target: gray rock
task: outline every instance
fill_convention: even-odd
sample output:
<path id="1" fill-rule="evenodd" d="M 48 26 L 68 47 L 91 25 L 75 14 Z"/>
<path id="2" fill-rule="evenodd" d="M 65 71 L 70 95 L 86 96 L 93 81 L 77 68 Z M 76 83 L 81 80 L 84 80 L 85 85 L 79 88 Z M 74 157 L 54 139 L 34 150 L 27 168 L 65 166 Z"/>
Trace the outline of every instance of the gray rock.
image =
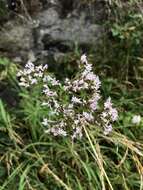
<path id="1" fill-rule="evenodd" d="M 89 15 L 89 10 L 87 9 L 73 9 L 67 16 L 63 18 L 60 13 L 61 13 L 58 9 L 57 11 L 57 6 L 52 6 L 54 7 L 49 8 L 37 15 L 37 19 L 39 20 L 39 26 L 35 31 L 36 35 L 37 48 L 49 51 L 54 51 L 55 49 L 59 51 L 60 52 L 64 53 L 70 50 L 71 50 L 75 43 L 81 48 L 83 47 L 87 49 L 92 46 L 97 46 L 97 44 L 101 41 L 104 31 L 104 26 L 100 25 L 95 22 L 93 22 L 93 18 L 97 16 L 93 14 Z M 99 18 L 99 9 L 97 15 Z"/>
<path id="2" fill-rule="evenodd" d="M 43 5 L 43 9 L 35 14 L 33 19 L 40 24 L 34 25 L 28 22 L 19 22 L 15 20 L 10 21 L 1 27 L 0 34 L 0 51 L 4 51 L 10 53 L 14 58 L 19 57 L 23 60 L 31 58 L 35 61 L 37 56 L 42 58 L 42 59 L 52 53 L 54 58 L 58 56 L 53 55 L 57 53 L 62 55 L 68 52 L 73 50 L 75 43 L 78 44 L 79 48 L 87 50 L 92 46 L 96 49 L 102 38 L 104 31 L 104 27 L 100 24 L 105 14 L 104 13 L 105 11 L 102 0 L 97 0 L 93 3 L 87 5 L 82 3 L 78 0 L 73 1 L 71 0 L 40 0 Z"/>
<path id="3" fill-rule="evenodd" d="M 0 50 L 4 52 L 8 52 L 8 56 L 17 57 L 21 56 L 24 60 L 27 57 L 29 50 L 33 48 L 33 42 L 32 29 L 30 25 L 26 24 L 21 24 L 15 21 L 9 21 L 1 28 L 0 33 Z"/>

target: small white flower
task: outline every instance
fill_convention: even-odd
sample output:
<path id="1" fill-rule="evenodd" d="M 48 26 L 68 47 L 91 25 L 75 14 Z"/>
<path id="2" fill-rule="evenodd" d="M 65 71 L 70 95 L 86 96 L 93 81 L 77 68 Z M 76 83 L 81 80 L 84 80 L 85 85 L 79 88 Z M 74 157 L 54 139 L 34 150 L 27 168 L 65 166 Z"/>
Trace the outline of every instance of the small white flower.
<path id="1" fill-rule="evenodd" d="M 89 98 L 89 102 L 90 104 L 89 106 L 93 112 L 94 111 L 98 108 L 98 100 L 101 98 L 99 94 L 97 93 L 96 92 L 90 100 Z"/>
<path id="2" fill-rule="evenodd" d="M 77 125 L 79 124 L 79 120 L 74 120 L 74 124 Z"/>
<path id="3" fill-rule="evenodd" d="M 106 118 L 108 115 L 108 113 L 104 111 L 105 112 L 102 112 L 101 116 L 102 118 Z"/>
<path id="4" fill-rule="evenodd" d="M 26 79 L 23 77 L 21 77 L 20 80 L 22 82 L 26 82 Z"/>
<path id="5" fill-rule="evenodd" d="M 60 106 L 58 102 L 59 101 L 53 100 L 55 109 L 61 108 L 60 107 Z"/>
<path id="6" fill-rule="evenodd" d="M 139 115 L 134 115 L 132 119 L 132 123 L 138 125 L 140 124 L 141 120 L 141 116 Z"/>
<path id="7" fill-rule="evenodd" d="M 53 86 L 57 86 L 60 85 L 60 82 L 53 77 L 52 77 L 48 75 L 46 75 L 45 77 L 44 75 L 43 82 L 50 82 Z"/>
<path id="8" fill-rule="evenodd" d="M 86 120 L 90 122 L 94 120 L 94 118 L 92 114 L 87 112 L 83 112 L 83 115 Z"/>
<path id="9" fill-rule="evenodd" d="M 20 77 L 24 74 L 23 71 L 20 70 L 17 74 L 17 75 L 15 76 Z"/>
<path id="10" fill-rule="evenodd" d="M 33 71 L 34 70 L 28 69 L 24 69 L 23 72 L 24 77 L 25 76 L 30 75 Z"/>
<path id="11" fill-rule="evenodd" d="M 116 109 L 114 108 L 113 107 L 110 111 L 110 113 L 109 113 L 111 116 L 112 121 L 116 121 L 118 118 L 118 113 Z"/>
<path id="12" fill-rule="evenodd" d="M 111 109 L 112 107 L 112 105 L 111 98 L 109 97 L 104 104 L 104 108 L 107 109 Z"/>
<path id="13" fill-rule="evenodd" d="M 46 64 L 44 65 L 42 70 L 44 70 L 48 69 L 48 65 Z"/>
<path id="14" fill-rule="evenodd" d="M 87 63 L 85 66 L 85 71 L 89 72 L 87 73 L 91 72 L 92 68 L 92 64 Z"/>
<path id="15" fill-rule="evenodd" d="M 43 76 L 43 72 L 39 71 L 40 72 L 34 73 L 35 78 L 36 77 L 40 77 L 41 79 Z"/>
<path id="16" fill-rule="evenodd" d="M 36 66 L 35 70 L 39 72 L 39 71 L 43 71 L 43 69 L 42 65 L 38 65 L 40 66 Z"/>
<path id="17" fill-rule="evenodd" d="M 87 63 L 84 67 L 85 67 L 85 69 L 82 73 L 82 77 L 86 77 L 91 71 L 92 69 L 92 65 Z"/>
<path id="18" fill-rule="evenodd" d="M 52 128 L 45 131 L 45 133 L 50 133 L 50 132 L 55 136 L 67 136 L 67 132 L 61 128 L 56 127 L 52 127 Z"/>
<path id="19" fill-rule="evenodd" d="M 27 63 L 25 66 L 25 68 L 30 68 L 28 69 L 34 70 L 34 65 L 29 59 Z"/>
<path id="20" fill-rule="evenodd" d="M 65 81 L 66 84 L 70 84 L 70 82 L 69 78 L 66 78 Z"/>
<path id="21" fill-rule="evenodd" d="M 84 84 L 84 80 L 82 79 L 78 81 L 79 86 L 80 85 L 83 85 Z"/>
<path id="22" fill-rule="evenodd" d="M 81 57 L 81 63 L 86 63 L 87 65 L 87 57 L 84 53 Z"/>
<path id="23" fill-rule="evenodd" d="M 44 75 L 43 82 L 47 82 L 51 80 L 51 77 L 48 75 L 46 75 L 45 77 Z"/>
<path id="24" fill-rule="evenodd" d="M 60 136 L 67 136 L 67 132 L 61 128 L 60 127 L 58 132 Z"/>
<path id="25" fill-rule="evenodd" d="M 88 83 L 84 82 L 82 87 L 80 88 L 83 89 L 88 89 L 89 86 Z"/>
<path id="26" fill-rule="evenodd" d="M 20 82 L 19 85 L 27 88 L 28 86 L 29 88 L 29 84 L 25 82 Z"/>
<path id="27" fill-rule="evenodd" d="M 59 81 L 57 81 L 57 80 L 53 78 L 51 81 L 51 83 L 53 86 L 57 86 L 60 85 Z"/>
<path id="28" fill-rule="evenodd" d="M 95 90 L 98 90 L 100 88 L 101 84 L 101 82 L 98 76 L 96 76 L 94 81 L 92 82 L 94 83 L 93 90 L 95 87 Z"/>
<path id="29" fill-rule="evenodd" d="M 57 93 L 53 91 L 51 91 L 47 85 L 44 85 L 45 90 L 44 88 L 43 92 L 46 96 L 51 97 L 57 96 Z"/>
<path id="30" fill-rule="evenodd" d="M 79 137 L 81 139 L 83 135 L 82 132 L 82 128 L 78 127 L 76 127 L 74 133 L 73 131 L 73 135 L 71 137 L 73 141 L 74 139 Z"/>
<path id="31" fill-rule="evenodd" d="M 104 135 L 108 135 L 112 130 L 112 125 L 110 124 L 111 125 L 106 125 L 104 129 Z"/>
<path id="32" fill-rule="evenodd" d="M 37 79 L 33 78 L 32 80 L 31 78 L 31 84 L 37 84 Z"/>
<path id="33" fill-rule="evenodd" d="M 92 111 L 95 111 L 97 108 L 97 102 L 92 102 L 91 104 L 90 102 L 90 107 Z"/>
<path id="34" fill-rule="evenodd" d="M 74 96 L 73 96 L 71 100 L 71 102 L 77 104 L 81 104 L 82 103 L 80 99 Z"/>
<path id="35" fill-rule="evenodd" d="M 47 118 L 44 118 L 42 123 L 45 127 L 46 126 L 48 125 L 48 121 Z"/>
<path id="36" fill-rule="evenodd" d="M 106 113 L 107 111 L 107 113 L 110 117 L 111 121 L 113 121 L 113 122 L 117 120 L 118 118 L 118 111 L 114 108 L 112 106 L 111 98 L 109 97 L 104 104 L 104 109 Z"/>
<path id="37" fill-rule="evenodd" d="M 85 78 L 86 80 L 93 81 L 96 79 L 96 75 L 92 72 L 91 72 L 87 74 Z"/>

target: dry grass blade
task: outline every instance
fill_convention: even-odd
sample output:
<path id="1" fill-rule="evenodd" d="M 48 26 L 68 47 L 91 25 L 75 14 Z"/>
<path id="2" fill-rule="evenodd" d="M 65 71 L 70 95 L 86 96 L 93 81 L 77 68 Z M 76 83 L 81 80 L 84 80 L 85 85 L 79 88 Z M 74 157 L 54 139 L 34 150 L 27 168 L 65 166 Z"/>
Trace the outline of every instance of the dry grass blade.
<path id="1" fill-rule="evenodd" d="M 103 165 L 103 161 L 102 157 L 100 153 L 100 149 L 98 144 L 96 143 L 95 142 L 95 138 L 93 142 L 93 138 L 92 140 L 88 132 L 84 126 L 84 130 L 86 135 L 88 139 L 92 149 L 95 156 L 95 160 L 97 163 L 101 172 L 101 177 L 100 175 L 102 185 L 102 189 L 104 190 L 105 188 L 104 182 L 103 179 L 103 174 L 106 179 L 111 190 L 113 190 L 112 184 L 111 183 L 107 175 Z"/>
<path id="2" fill-rule="evenodd" d="M 101 135 L 102 137 L 108 141 L 113 142 L 115 144 L 119 143 L 119 144 L 123 145 L 129 149 L 130 150 L 139 155 L 143 157 L 143 144 L 142 144 L 138 142 L 133 141 L 128 139 L 126 136 L 116 132 L 115 133 L 114 131 L 113 136 L 108 137 L 108 136 Z"/>
<path id="3" fill-rule="evenodd" d="M 39 172 L 41 175 L 46 172 L 48 174 L 52 176 L 55 180 L 56 181 L 63 187 L 67 190 L 73 190 L 65 184 L 52 170 L 48 167 L 48 164 L 44 164 L 40 170 L 40 172 Z"/>
<path id="4" fill-rule="evenodd" d="M 125 153 L 122 159 L 118 165 L 117 164 L 117 168 L 121 168 L 120 167 L 124 162 L 125 161 L 128 154 L 128 148 L 127 148 Z"/>
<path id="5" fill-rule="evenodd" d="M 140 190 L 142 190 L 143 188 L 143 166 L 140 161 L 138 157 L 137 156 L 133 154 L 133 159 L 136 165 L 137 170 L 138 170 L 139 175 L 140 173 L 140 182 L 141 180 L 140 186 Z"/>

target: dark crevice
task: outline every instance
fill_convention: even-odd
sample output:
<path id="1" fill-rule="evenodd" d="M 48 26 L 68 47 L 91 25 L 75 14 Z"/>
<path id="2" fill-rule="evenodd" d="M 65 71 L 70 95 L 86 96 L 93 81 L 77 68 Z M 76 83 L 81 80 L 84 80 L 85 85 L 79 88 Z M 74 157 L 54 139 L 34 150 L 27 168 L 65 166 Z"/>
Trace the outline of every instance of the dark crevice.
<path id="1" fill-rule="evenodd" d="M 61 0 L 61 7 L 62 5 L 61 9 L 61 13 L 60 14 L 61 18 L 65 18 L 69 13 L 73 11 L 74 7 L 74 1 L 72 0 Z"/>
<path id="2" fill-rule="evenodd" d="M 42 42 L 44 46 L 44 50 L 51 51 L 56 51 L 58 50 L 59 52 L 66 53 L 70 51 L 71 49 L 66 42 L 58 40 L 54 40 L 50 38 L 50 35 L 45 35 L 42 40 Z"/>
<path id="3" fill-rule="evenodd" d="M 70 51 L 70 47 L 60 41 L 53 41 L 47 44 L 44 44 L 44 50 L 54 51 L 58 50 L 63 53 L 66 53 Z"/>

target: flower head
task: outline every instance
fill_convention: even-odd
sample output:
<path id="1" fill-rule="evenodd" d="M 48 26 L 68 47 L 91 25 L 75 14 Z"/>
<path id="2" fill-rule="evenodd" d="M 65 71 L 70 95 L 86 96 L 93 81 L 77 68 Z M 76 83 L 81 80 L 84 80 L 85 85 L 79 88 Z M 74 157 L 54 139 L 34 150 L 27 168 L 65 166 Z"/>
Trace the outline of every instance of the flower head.
<path id="1" fill-rule="evenodd" d="M 86 63 L 87 65 L 87 57 L 84 53 L 81 57 L 81 63 Z"/>
<path id="2" fill-rule="evenodd" d="M 38 65 L 39 66 L 34 65 L 31 61 L 28 61 L 23 70 L 18 72 L 17 76 L 20 77 L 20 85 L 26 88 L 29 87 L 29 88 L 35 85 L 39 85 L 41 90 L 41 96 L 38 98 L 41 102 L 41 109 L 44 109 L 44 117 L 42 124 L 48 128 L 45 132 L 54 136 L 69 136 L 73 139 L 77 138 L 81 138 L 83 135 L 83 127 L 90 127 L 91 124 L 103 128 L 104 135 L 108 135 L 112 130 L 112 126 L 113 122 L 117 120 L 118 116 L 118 111 L 114 108 L 110 97 L 105 101 L 103 110 L 99 103 L 101 103 L 101 94 L 100 90 L 101 82 L 98 76 L 94 74 L 92 64 L 89 63 L 85 54 L 81 55 L 81 62 L 78 74 L 74 78 L 70 79 L 65 79 L 64 84 L 59 81 L 52 75 L 47 73 L 48 66 Z M 132 121 L 133 123 L 137 123 L 141 120 L 139 116 L 135 116 Z"/>
<path id="3" fill-rule="evenodd" d="M 132 123 L 138 125 L 140 124 L 141 120 L 141 116 L 139 115 L 134 115 L 132 119 Z"/>

